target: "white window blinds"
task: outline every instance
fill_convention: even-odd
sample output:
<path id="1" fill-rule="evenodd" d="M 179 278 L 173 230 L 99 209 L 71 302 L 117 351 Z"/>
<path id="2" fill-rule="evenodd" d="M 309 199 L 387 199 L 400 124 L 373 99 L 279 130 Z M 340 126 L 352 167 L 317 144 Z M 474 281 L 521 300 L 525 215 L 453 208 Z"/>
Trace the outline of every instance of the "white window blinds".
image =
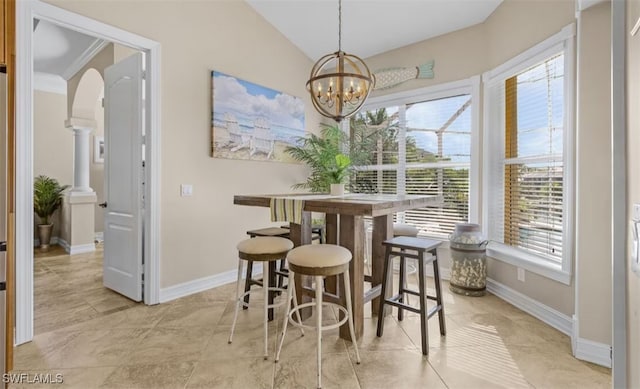
<path id="1" fill-rule="evenodd" d="M 352 183 L 352 191 L 364 192 L 434 195 L 443 197 L 444 202 L 436 206 L 407 211 L 398 215 L 397 220 L 418 226 L 424 234 L 445 237 L 453 230 L 455 223 L 469 222 L 469 174 L 471 147 L 471 95 L 465 94 L 423 101 L 413 102 L 364 112 L 351 121 L 353 147 L 359 148 L 364 156 L 359 162 L 358 170 Z"/>
<path id="2" fill-rule="evenodd" d="M 502 147 L 492 151 L 500 154 L 489 173 L 491 176 L 494 207 L 490 222 L 490 238 L 505 244 L 557 263 L 562 263 L 563 241 L 563 194 L 564 172 L 563 149 L 564 103 L 564 54 L 559 53 L 505 80 L 497 86 L 493 98 L 500 100 L 504 139 Z"/>

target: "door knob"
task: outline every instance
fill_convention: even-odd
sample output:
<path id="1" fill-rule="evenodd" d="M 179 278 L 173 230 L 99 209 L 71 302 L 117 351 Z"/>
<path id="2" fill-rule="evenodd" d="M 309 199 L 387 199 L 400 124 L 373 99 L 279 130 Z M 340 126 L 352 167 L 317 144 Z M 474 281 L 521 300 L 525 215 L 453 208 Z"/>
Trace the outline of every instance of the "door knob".
<path id="1" fill-rule="evenodd" d="M 107 206 L 107 202 L 104 202 L 97 205 L 102 208 L 106 208 Z"/>

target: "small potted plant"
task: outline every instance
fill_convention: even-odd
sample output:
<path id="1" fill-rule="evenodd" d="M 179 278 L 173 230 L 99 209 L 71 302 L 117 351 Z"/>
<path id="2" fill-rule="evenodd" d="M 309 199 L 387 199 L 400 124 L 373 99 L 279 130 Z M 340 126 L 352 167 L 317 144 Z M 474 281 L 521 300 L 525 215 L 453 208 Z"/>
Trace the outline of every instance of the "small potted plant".
<path id="1" fill-rule="evenodd" d="M 349 169 L 351 165 L 351 159 L 347 155 L 341 154 L 337 154 L 334 159 L 336 165 L 328 167 L 327 171 L 330 181 L 330 194 L 339 196 L 344 194 L 344 189 L 345 181 L 349 174 Z"/>
<path id="2" fill-rule="evenodd" d="M 321 137 L 311 133 L 306 137 L 301 137 L 298 139 L 299 145 L 287 147 L 286 152 L 290 154 L 295 160 L 305 163 L 311 170 L 310 174 L 307 178 L 306 182 L 294 185 L 293 188 L 300 189 L 308 189 L 314 192 L 329 192 L 332 185 L 337 184 L 342 184 L 335 187 L 341 186 L 344 192 L 344 183 L 348 177 L 352 163 L 351 158 L 341 151 L 347 147 L 348 136 L 337 126 L 322 125 Z"/>
<path id="3" fill-rule="evenodd" d="M 69 186 L 67 185 L 60 185 L 57 180 L 43 175 L 40 175 L 35 178 L 34 185 L 34 211 L 38 216 L 40 220 L 40 224 L 38 224 L 38 232 L 40 243 L 40 249 L 44 251 L 48 250 L 50 242 L 53 225 L 50 221 L 52 214 L 61 206 L 63 193 Z"/>

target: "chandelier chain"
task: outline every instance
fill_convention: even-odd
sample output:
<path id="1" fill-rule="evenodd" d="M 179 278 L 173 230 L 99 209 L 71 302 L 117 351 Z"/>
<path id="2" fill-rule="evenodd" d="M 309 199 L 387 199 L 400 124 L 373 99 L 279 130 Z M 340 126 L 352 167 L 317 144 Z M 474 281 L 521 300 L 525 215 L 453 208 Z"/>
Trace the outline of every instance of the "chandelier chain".
<path id="1" fill-rule="evenodd" d="M 339 40 L 338 38 L 339 44 L 339 52 L 342 51 L 341 48 L 341 31 L 342 19 L 341 15 L 342 11 L 342 0 L 339 0 Z"/>

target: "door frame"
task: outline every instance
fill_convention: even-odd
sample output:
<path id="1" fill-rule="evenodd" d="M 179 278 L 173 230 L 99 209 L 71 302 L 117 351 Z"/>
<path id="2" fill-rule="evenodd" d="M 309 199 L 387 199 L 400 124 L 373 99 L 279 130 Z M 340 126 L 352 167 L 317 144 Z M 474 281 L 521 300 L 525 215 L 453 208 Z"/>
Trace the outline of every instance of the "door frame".
<path id="1" fill-rule="evenodd" d="M 144 304 L 155 304 L 159 303 L 160 227 L 160 137 L 161 133 L 160 110 L 160 72 L 161 48 L 159 43 L 149 39 L 37 0 L 16 1 L 16 46 L 17 52 L 16 103 L 16 258 L 21 259 L 16 261 L 16 330 L 14 343 L 18 345 L 32 340 L 33 336 L 33 176 L 33 33 L 32 22 L 33 18 L 43 19 L 60 26 L 144 52 L 145 56 L 145 179 L 144 191 L 145 203 L 143 236 L 144 286 Z"/>

